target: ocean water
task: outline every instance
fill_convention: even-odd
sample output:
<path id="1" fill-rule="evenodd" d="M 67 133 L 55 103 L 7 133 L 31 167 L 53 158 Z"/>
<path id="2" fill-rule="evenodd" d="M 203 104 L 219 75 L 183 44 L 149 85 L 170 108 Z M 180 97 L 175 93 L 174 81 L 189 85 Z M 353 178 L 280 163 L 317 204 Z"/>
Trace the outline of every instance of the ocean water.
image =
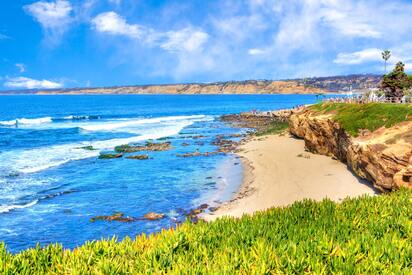
<path id="1" fill-rule="evenodd" d="M 74 248 L 89 240 L 96 240 L 116 236 L 120 239 L 142 233 L 150 233 L 174 226 L 185 218 L 183 213 L 203 203 L 217 205 L 231 197 L 241 182 L 242 168 L 236 156 L 230 154 L 205 157 L 182 158 L 175 155 L 195 151 L 208 152 L 216 149 L 211 143 L 216 135 L 240 133 L 247 129 L 234 129 L 218 120 L 219 115 L 252 110 L 270 110 L 286 108 L 316 102 L 316 97 L 312 95 L 115 95 L 44 96 L 26 95 L 22 96 L 0 96 L 0 242 L 4 242 L 10 251 L 15 252 L 38 244 L 61 243 L 67 248 Z M 104 160 L 97 158 L 101 152 L 112 152 L 115 146 L 125 144 L 139 144 L 149 140 L 169 140 L 173 146 L 172 150 L 161 152 L 147 152 L 151 159 L 142 161 L 123 158 Z M 166 214 L 166 218 L 156 221 L 139 221 L 128 223 L 99 221 L 91 222 L 91 217 L 122 212 L 127 216 L 140 217 L 151 211 Z M 96 150 L 85 150 L 83 146 L 93 146 Z M 197 135 L 204 135 L 202 139 L 193 139 Z M 181 145 L 189 142 L 189 146 Z"/>

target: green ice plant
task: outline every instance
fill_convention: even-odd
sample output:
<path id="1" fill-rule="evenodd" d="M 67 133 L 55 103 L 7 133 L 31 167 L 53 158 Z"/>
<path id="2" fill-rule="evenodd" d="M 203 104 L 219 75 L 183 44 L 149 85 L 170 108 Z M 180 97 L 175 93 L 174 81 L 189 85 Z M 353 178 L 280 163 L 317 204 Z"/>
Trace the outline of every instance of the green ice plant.
<path id="1" fill-rule="evenodd" d="M 375 103 L 363 104 L 339 103 L 318 103 L 310 107 L 311 110 L 317 112 L 325 114 L 331 114 L 333 120 L 339 122 L 344 129 L 350 134 L 356 137 L 361 129 L 366 129 L 373 131 L 381 127 L 390 127 L 398 123 L 409 120 L 412 120 L 412 104 Z"/>
<path id="2" fill-rule="evenodd" d="M 354 199 L 347 199 L 340 203 L 324 200 L 320 202 L 305 200 L 283 208 L 273 208 L 256 214 L 252 216 L 246 215 L 239 219 L 225 218 L 209 223 L 201 222 L 197 224 L 186 222 L 174 229 L 164 230 L 159 233 L 151 235 L 142 234 L 134 239 L 127 238 L 119 242 L 116 238 L 89 242 L 73 250 L 65 249 L 60 244 L 52 244 L 43 248 L 39 246 L 14 254 L 9 253 L 5 245 L 0 243 L 0 274 L 160 274 L 164 273 L 179 274 L 300 274 L 305 273 L 328 274 L 334 273 L 345 274 L 412 274 L 412 191 L 404 189 L 398 191 L 377 196 L 366 196 Z"/>

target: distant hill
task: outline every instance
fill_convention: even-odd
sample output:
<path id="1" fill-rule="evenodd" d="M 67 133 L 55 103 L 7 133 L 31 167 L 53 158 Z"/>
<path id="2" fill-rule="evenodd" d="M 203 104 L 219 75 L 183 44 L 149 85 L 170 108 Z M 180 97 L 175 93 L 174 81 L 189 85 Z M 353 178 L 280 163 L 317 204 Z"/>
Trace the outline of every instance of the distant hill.
<path id="1" fill-rule="evenodd" d="M 372 88 L 377 88 L 381 80 L 381 76 L 373 75 L 349 75 L 347 76 L 317 77 L 301 79 L 279 80 L 275 81 L 271 80 L 254 80 L 207 83 L 166 84 L 162 85 L 146 85 L 124 86 L 89 88 L 74 88 L 47 90 L 36 90 L 12 91 L 2 92 L 2 94 L 19 94 L 23 93 L 28 94 L 291 94 L 295 93 L 300 94 L 334 93 L 345 92 L 351 90 L 356 91 L 360 91 Z"/>
<path id="2" fill-rule="evenodd" d="M 321 77 L 309 78 L 305 79 L 301 79 L 295 80 L 304 85 L 308 85 L 315 88 L 324 89 L 328 90 L 332 92 L 343 92 L 351 90 L 364 90 L 373 88 L 377 88 L 379 84 L 383 77 L 379 75 L 368 74 L 366 75 L 353 75 L 341 76 Z"/>

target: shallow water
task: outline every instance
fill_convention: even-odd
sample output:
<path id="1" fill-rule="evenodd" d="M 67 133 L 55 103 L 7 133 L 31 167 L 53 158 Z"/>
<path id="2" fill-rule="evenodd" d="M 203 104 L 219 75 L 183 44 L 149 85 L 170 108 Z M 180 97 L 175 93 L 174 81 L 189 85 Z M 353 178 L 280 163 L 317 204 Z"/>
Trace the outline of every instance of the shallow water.
<path id="1" fill-rule="evenodd" d="M 9 250 L 14 252 L 39 244 L 44 245 L 57 242 L 70 249 L 87 241 L 115 236 L 120 238 L 158 231 L 162 228 L 173 226 L 185 218 L 182 213 L 202 203 L 216 204 L 231 198 L 241 181 L 241 165 L 234 155 L 216 155 L 207 157 L 177 158 L 176 153 L 194 152 L 197 148 L 202 152 L 216 150 L 211 144 L 216 135 L 238 133 L 246 130 L 233 128 L 218 121 L 219 115 L 244 111 L 281 109 L 315 102 L 316 97 L 311 95 L 217 95 L 177 96 L 157 95 L 31 96 L 0 96 L 0 240 L 5 242 Z M 161 152 L 148 152 L 151 159 L 142 161 L 123 158 L 106 160 L 97 159 L 100 152 L 111 152 L 115 146 L 130 143 L 141 143 L 151 139 L 167 139 L 173 144 L 173 150 Z M 92 223 L 89 218 L 99 215 L 110 215 L 117 211 L 133 217 L 140 217 L 150 211 L 165 213 L 167 218 L 157 221 L 139 221 L 131 223 L 108 222 L 100 221 Z M 193 139 L 193 135 L 204 135 L 203 139 Z M 96 150 L 85 150 L 83 146 L 93 146 Z M 190 146 L 181 146 L 185 141 Z"/>

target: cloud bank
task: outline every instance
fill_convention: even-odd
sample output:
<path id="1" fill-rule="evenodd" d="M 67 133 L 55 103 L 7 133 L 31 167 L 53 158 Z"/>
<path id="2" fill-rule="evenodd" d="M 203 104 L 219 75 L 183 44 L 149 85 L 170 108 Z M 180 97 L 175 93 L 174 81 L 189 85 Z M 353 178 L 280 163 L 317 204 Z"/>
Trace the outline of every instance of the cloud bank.
<path id="1" fill-rule="evenodd" d="M 14 77 L 16 78 L 11 78 L 6 81 L 4 85 L 9 88 L 17 88 L 22 89 L 20 88 L 29 89 L 54 89 L 63 87 L 63 84 L 59 82 L 55 82 L 48 80 L 38 80 L 26 77 Z"/>

